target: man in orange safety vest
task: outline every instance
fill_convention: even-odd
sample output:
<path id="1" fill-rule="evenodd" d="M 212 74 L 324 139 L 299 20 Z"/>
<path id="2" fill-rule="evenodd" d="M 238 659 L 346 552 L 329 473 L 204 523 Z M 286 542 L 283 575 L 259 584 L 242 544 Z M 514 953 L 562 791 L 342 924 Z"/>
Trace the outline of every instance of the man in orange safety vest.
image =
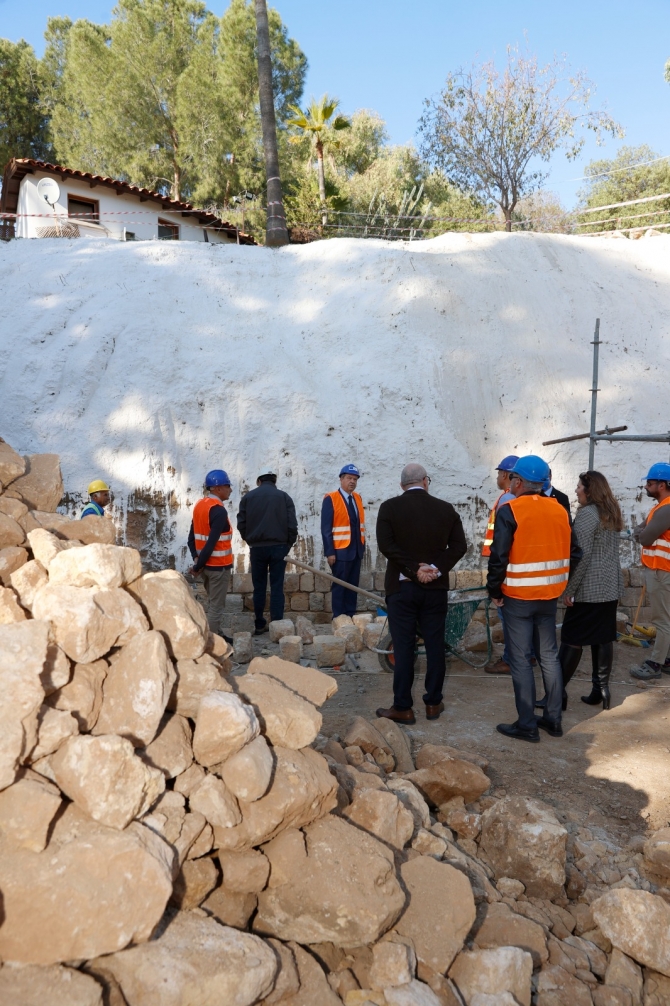
<path id="1" fill-rule="evenodd" d="M 205 478 L 206 495 L 195 504 L 188 542 L 188 546 L 194 561 L 188 572 L 196 577 L 202 575 L 207 597 L 207 613 L 209 628 L 232 644 L 232 639 L 223 634 L 221 627 L 233 564 L 232 541 L 233 530 L 223 503 L 230 497 L 232 489 L 229 477 L 224 470 L 211 470 Z"/>
<path id="2" fill-rule="evenodd" d="M 360 473 L 355 465 L 347 464 L 340 471 L 340 488 L 324 496 L 321 514 L 321 529 L 324 554 L 331 568 L 332 575 L 358 587 L 362 559 L 365 549 L 365 514 L 362 500 L 356 489 Z M 352 615 L 356 612 L 357 594 L 337 584 L 332 584 L 331 592 L 333 617 L 343 614 Z"/>
<path id="3" fill-rule="evenodd" d="M 549 465 L 534 454 L 519 458 L 511 472 L 511 490 L 515 498 L 497 512 L 488 566 L 487 588 L 494 604 L 505 611 L 505 630 L 518 718 L 513 724 L 498 724 L 497 730 L 506 736 L 533 742 L 539 742 L 539 726 L 553 736 L 562 736 L 561 722 L 563 685 L 556 640 L 556 614 L 558 597 L 563 593 L 572 569 L 582 557 L 566 511 L 555 499 L 542 495 L 542 485 L 548 477 Z M 534 644 L 544 682 L 547 705 L 542 716 L 537 719 L 534 714 L 536 695 L 531 656 Z"/>
<path id="4" fill-rule="evenodd" d="M 631 668 L 631 676 L 643 680 L 662 677 L 662 673 L 670 674 L 670 661 L 668 657 L 670 649 L 670 463 L 657 463 L 652 466 L 647 475 L 645 485 L 647 496 L 656 501 L 645 522 L 634 529 L 633 535 L 642 546 L 641 562 L 645 568 L 645 586 L 651 609 L 651 620 L 656 629 L 656 635 L 651 657 L 637 667 Z"/>
<path id="5" fill-rule="evenodd" d="M 510 489 L 511 472 L 519 458 L 513 454 L 502 459 L 497 469 L 497 486 L 500 491 L 491 511 L 488 520 L 484 543 L 482 549 L 482 555 L 487 558 L 490 554 L 490 549 L 493 539 L 496 514 L 499 507 L 515 498 Z M 493 674 L 510 674 L 509 657 L 506 641 L 502 657 L 491 665 L 486 665 L 485 672 Z M 504 617 L 501 608 L 498 613 L 504 633 Z"/>

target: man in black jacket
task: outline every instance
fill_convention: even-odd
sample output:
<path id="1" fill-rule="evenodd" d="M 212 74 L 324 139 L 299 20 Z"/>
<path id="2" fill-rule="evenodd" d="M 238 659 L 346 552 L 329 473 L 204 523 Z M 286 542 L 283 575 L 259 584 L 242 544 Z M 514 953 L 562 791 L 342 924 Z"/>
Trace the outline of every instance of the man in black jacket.
<path id="1" fill-rule="evenodd" d="M 571 525 L 572 525 L 572 517 L 570 503 L 568 495 L 557 489 L 552 484 L 552 473 L 550 468 L 549 473 L 548 480 L 544 483 L 542 493 L 545 497 L 555 498 L 566 511 Z"/>
<path id="2" fill-rule="evenodd" d="M 445 653 L 445 624 L 447 608 L 449 572 L 466 552 L 467 545 L 460 517 L 450 503 L 431 497 L 428 492 L 430 479 L 421 464 L 407 464 L 401 474 L 402 495 L 385 501 L 380 507 L 376 530 L 378 547 L 388 560 L 385 581 L 386 600 L 394 655 L 394 703 L 389 709 L 377 709 L 377 716 L 408 724 L 414 723 L 412 691 L 417 630 L 424 640 L 427 662 L 424 699 L 427 719 L 437 719 L 444 708 L 442 690 L 446 670 Z"/>
<path id="3" fill-rule="evenodd" d="M 294 503 L 290 496 L 276 487 L 276 474 L 265 470 L 257 479 L 257 488 L 242 496 L 237 519 L 237 526 L 241 536 L 250 547 L 250 561 L 253 586 L 253 598 L 255 617 L 255 634 L 259 635 L 268 630 L 267 622 L 263 616 L 268 578 L 268 572 L 270 579 L 270 613 L 272 621 L 282 619 L 284 614 L 284 587 L 285 557 L 297 538 L 297 521 Z"/>

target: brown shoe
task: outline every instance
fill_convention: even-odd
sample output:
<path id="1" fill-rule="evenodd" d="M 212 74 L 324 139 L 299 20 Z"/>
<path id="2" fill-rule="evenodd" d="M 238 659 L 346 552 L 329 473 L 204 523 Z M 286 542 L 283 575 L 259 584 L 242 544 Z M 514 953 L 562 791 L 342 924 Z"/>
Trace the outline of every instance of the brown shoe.
<path id="1" fill-rule="evenodd" d="M 484 668 L 486 673 L 493 674 L 510 674 L 511 672 L 510 666 L 502 658 L 492 665 L 489 665 Z"/>
<path id="2" fill-rule="evenodd" d="M 399 710 L 392 706 L 386 709 L 380 707 L 376 711 L 376 716 L 382 718 L 387 718 L 395 722 L 402 723 L 410 725 L 416 722 L 415 716 L 412 709 L 403 710 Z"/>
<path id="3" fill-rule="evenodd" d="M 440 715 L 444 710 L 444 702 L 440 702 L 440 703 L 436 705 L 432 705 L 426 704 L 425 708 L 426 710 L 426 720 L 433 720 L 438 719 Z"/>

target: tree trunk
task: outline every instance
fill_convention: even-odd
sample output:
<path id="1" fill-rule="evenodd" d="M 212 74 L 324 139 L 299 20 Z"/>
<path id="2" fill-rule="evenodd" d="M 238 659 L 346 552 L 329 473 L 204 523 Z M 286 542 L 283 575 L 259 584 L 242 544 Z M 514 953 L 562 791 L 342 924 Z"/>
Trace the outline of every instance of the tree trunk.
<path id="1" fill-rule="evenodd" d="M 322 141 L 317 140 L 316 146 L 318 178 L 321 205 L 322 219 L 322 224 L 325 228 L 327 222 L 326 195 L 325 184 L 324 154 Z"/>
<path id="2" fill-rule="evenodd" d="M 266 244 L 270 247 L 276 247 L 288 244 L 288 234 L 283 204 L 279 167 L 273 90 L 268 18 L 266 0 L 255 0 L 255 8 L 257 33 L 258 73 L 262 130 L 267 182 L 267 209 Z"/>
<path id="3" fill-rule="evenodd" d="M 505 232 L 512 232 L 512 211 L 508 209 L 504 209 L 505 219 Z"/>

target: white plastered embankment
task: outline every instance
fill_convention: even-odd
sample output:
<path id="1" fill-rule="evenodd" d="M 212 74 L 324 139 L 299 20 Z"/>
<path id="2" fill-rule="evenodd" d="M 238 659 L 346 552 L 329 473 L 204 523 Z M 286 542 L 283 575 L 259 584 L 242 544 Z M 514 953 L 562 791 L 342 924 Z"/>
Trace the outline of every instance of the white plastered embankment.
<path id="1" fill-rule="evenodd" d="M 0 245 L 0 434 L 22 453 L 51 451 L 60 454 L 66 489 L 75 502 L 93 477 L 108 478 L 122 508 L 135 490 L 173 500 L 172 523 L 166 533 L 178 567 L 182 569 L 191 508 L 206 470 L 225 466 L 234 484 L 230 510 L 235 515 L 241 488 L 253 486 L 258 470 L 271 465 L 295 500 L 306 552 L 320 553 L 319 513 L 322 494 L 336 486 L 340 464 L 354 461 L 364 472 L 360 482 L 371 532 L 379 502 L 398 491 L 398 471 L 409 459 L 423 463 L 433 478 L 431 491 L 455 503 L 463 517 L 475 566 L 487 506 L 495 495 L 494 467 L 505 453 L 542 453 L 552 464 L 555 484 L 573 496 L 577 475 L 588 465 L 587 441 L 543 449 L 540 441 L 588 430 L 593 322 L 601 317 L 600 426 L 627 424 L 631 433 L 664 432 L 670 425 L 667 388 L 670 369 L 670 237 L 634 241 L 497 233 L 485 235 L 452 234 L 421 244 L 336 240 L 271 252 L 262 248 L 149 242 L 15 241 Z M 648 511 L 637 487 L 650 462 L 669 457 L 667 444 L 598 446 L 595 465 L 607 474 L 629 517 Z"/>

